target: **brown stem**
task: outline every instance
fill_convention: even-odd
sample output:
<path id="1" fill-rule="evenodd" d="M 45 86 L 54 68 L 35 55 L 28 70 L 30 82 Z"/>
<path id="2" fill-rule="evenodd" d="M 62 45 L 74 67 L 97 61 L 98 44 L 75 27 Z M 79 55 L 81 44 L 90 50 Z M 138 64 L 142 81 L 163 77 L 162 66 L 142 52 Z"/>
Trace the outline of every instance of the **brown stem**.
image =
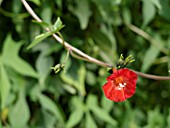
<path id="1" fill-rule="evenodd" d="M 170 80 L 170 77 L 166 76 L 159 76 L 148 74 L 143 73 L 136 71 L 134 71 L 137 75 L 143 77 L 156 80 Z"/>
<path id="2" fill-rule="evenodd" d="M 79 55 L 84 58 L 88 60 L 88 61 L 104 67 L 112 67 L 112 65 L 98 60 L 84 53 L 78 49 L 74 47 L 66 42 L 64 42 L 65 47 L 66 47 Z M 136 71 L 133 71 L 139 76 L 140 76 L 151 79 L 160 80 L 170 80 L 170 77 L 163 76 L 159 76 L 147 74 Z M 25 0 L 21 0 L 23 4 L 27 10 L 34 19 L 39 22 L 43 22 L 42 21 L 35 13 Z M 55 34 L 51 35 L 61 44 L 63 45 L 63 41 L 60 37 Z M 48 27 L 47 29 L 46 27 L 46 31 L 49 31 Z"/>
<path id="3" fill-rule="evenodd" d="M 160 45 L 160 42 L 159 42 L 153 38 L 147 33 L 141 29 L 131 24 L 127 24 L 129 25 L 125 25 L 132 30 L 134 32 L 138 34 L 142 37 L 149 41 L 151 43 L 162 52 L 166 54 L 167 56 L 169 54 L 169 50 Z"/>

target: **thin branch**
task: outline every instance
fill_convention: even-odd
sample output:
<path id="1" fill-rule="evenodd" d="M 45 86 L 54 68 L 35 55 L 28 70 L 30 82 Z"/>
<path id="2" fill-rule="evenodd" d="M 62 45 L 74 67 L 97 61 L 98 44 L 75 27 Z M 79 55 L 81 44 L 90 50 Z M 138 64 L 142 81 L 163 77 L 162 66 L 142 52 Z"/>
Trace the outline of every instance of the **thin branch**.
<path id="1" fill-rule="evenodd" d="M 170 77 L 166 76 L 159 76 L 148 74 L 143 73 L 136 71 L 134 71 L 136 74 L 142 77 L 143 77 L 156 80 L 170 80 Z"/>
<path id="2" fill-rule="evenodd" d="M 84 53 L 78 49 L 74 47 L 66 42 L 64 42 L 65 47 L 72 50 L 72 51 L 76 53 L 82 57 L 88 60 L 88 61 L 104 67 L 112 67 L 112 65 L 98 60 Z M 159 76 L 147 74 L 136 71 L 133 71 L 139 76 L 140 76 L 151 79 L 160 80 L 170 80 L 170 77 L 163 76 Z M 27 10 L 34 19 L 39 22 L 42 22 L 42 20 L 36 15 L 32 9 L 25 0 L 21 0 L 23 4 Z M 51 35 L 61 44 L 63 45 L 63 41 L 60 37 L 55 34 Z M 48 27 L 46 30 L 47 31 L 49 31 Z M 146 38 L 150 39 L 147 37 L 146 37 Z"/>
<path id="3" fill-rule="evenodd" d="M 67 49 L 71 49 L 71 50 L 85 58 L 87 58 L 89 61 L 97 64 L 104 67 L 111 67 L 112 65 L 105 63 L 96 59 L 91 57 L 88 55 L 84 53 L 78 49 L 72 46 L 66 42 L 64 43 L 65 45 L 65 47 L 69 48 Z M 43 22 L 42 21 L 35 13 L 25 0 L 21 0 L 23 4 L 27 10 L 34 19 L 39 22 Z M 60 37 L 55 34 L 51 35 L 61 44 L 63 45 L 63 41 Z M 49 31 L 48 27 L 46 30 Z"/>
<path id="4" fill-rule="evenodd" d="M 76 58 L 80 60 L 89 61 L 89 60 L 85 58 L 75 54 L 72 50 L 69 50 L 70 54 L 75 58 Z"/>
<path id="5" fill-rule="evenodd" d="M 153 38 L 147 33 L 141 29 L 131 24 L 127 25 L 126 26 L 134 32 L 141 36 L 147 40 L 151 43 L 162 52 L 166 54 L 167 56 L 169 54 L 169 50 L 165 48 L 161 45 L 160 44 L 158 41 Z"/>

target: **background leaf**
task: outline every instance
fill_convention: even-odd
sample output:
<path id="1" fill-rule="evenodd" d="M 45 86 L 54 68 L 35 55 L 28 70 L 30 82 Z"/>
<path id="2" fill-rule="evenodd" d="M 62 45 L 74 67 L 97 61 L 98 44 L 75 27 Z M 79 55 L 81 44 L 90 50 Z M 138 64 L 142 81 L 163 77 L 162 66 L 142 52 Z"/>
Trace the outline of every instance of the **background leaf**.
<path id="1" fill-rule="evenodd" d="M 81 108 L 78 108 L 71 113 L 66 125 L 66 128 L 70 128 L 75 127 L 79 122 L 80 124 L 81 119 L 82 120 L 84 112 L 83 111 Z"/>
<path id="2" fill-rule="evenodd" d="M 159 11 L 159 14 L 164 18 L 168 20 L 170 20 L 170 15 L 169 17 L 168 11 L 170 11 L 170 5 L 168 4 L 168 0 L 162 0 L 161 2 L 160 0 L 161 8 Z"/>
<path id="3" fill-rule="evenodd" d="M 92 13 L 90 9 L 89 4 L 87 1 L 78 1 L 77 6 L 75 7 L 70 8 L 70 9 L 74 15 L 78 18 L 80 25 L 81 29 L 86 29 L 88 25 L 89 19 Z"/>
<path id="4" fill-rule="evenodd" d="M 40 0 L 28 0 L 32 2 L 38 6 L 40 6 L 41 3 Z"/>
<path id="5" fill-rule="evenodd" d="M 115 65 L 120 54 L 124 54 L 124 56 L 133 55 L 136 61 L 127 67 L 137 71 L 146 72 L 153 75 L 170 76 L 170 61 L 169 57 L 170 45 L 169 39 L 170 35 L 170 9 L 169 0 L 89 0 L 85 1 L 75 0 L 28 0 L 27 2 L 43 22 L 39 23 L 32 22 L 33 19 L 19 0 L 0 0 L 0 96 L 0 121 L 3 128 L 17 128 L 22 124 L 21 128 L 63 128 L 66 124 L 78 128 L 90 127 L 109 128 L 116 127 L 125 128 L 152 127 L 169 128 L 169 110 L 170 90 L 170 81 L 155 81 L 138 77 L 137 87 L 135 95 L 127 100 L 126 102 L 116 103 L 107 99 L 103 94 L 102 87 L 106 82 L 109 75 L 105 68 L 93 63 L 78 60 L 70 55 L 63 70 L 56 74 L 49 68 L 58 64 L 64 64 L 66 49 L 52 37 L 48 38 L 48 34 L 44 36 L 41 35 L 44 31 L 43 28 L 49 28 L 55 32 L 63 28 L 60 32 L 64 39 L 71 45 L 94 58 Z M 40 41 L 28 51 L 27 46 L 34 40 L 37 35 L 40 35 Z M 16 108 L 22 104 L 26 105 L 26 109 L 22 107 Z M 23 98 L 19 98 L 22 91 Z M 24 113 L 19 113 L 21 108 Z M 60 18 L 58 23 L 56 22 L 59 16 Z M 63 22 L 66 26 L 61 25 Z M 19 120 L 23 116 L 23 120 Z"/>
<path id="6" fill-rule="evenodd" d="M 86 73 L 84 65 L 82 64 L 75 63 L 74 67 L 72 66 L 73 67 L 69 69 L 72 71 L 77 72 L 77 74 L 75 75 L 70 74 L 74 72 L 68 72 L 64 73 L 64 71 L 61 75 L 62 80 L 66 82 L 68 84 L 73 86 L 79 91 L 81 95 L 85 95 L 86 91 L 85 93 L 85 86 L 84 84 Z M 80 68 L 77 68 L 78 67 Z"/>
<path id="7" fill-rule="evenodd" d="M 45 85 L 45 81 L 47 77 L 50 73 L 51 71 L 50 67 L 52 67 L 54 63 L 53 59 L 51 58 L 53 57 L 48 56 L 47 53 L 50 48 L 49 47 L 47 44 L 41 43 L 43 44 L 41 44 L 34 48 L 35 51 L 40 51 L 41 53 L 38 57 L 36 61 L 36 67 L 39 77 L 40 86 L 41 85 L 45 86 L 43 85 Z"/>
<path id="8" fill-rule="evenodd" d="M 164 120 L 162 116 L 160 115 L 159 110 L 160 109 L 156 108 L 152 111 L 148 112 L 148 117 L 149 115 L 148 121 L 148 125 L 144 127 L 164 127 L 163 124 L 163 120 Z M 159 118 L 154 118 L 157 117 Z"/>
<path id="9" fill-rule="evenodd" d="M 63 25 L 61 19 L 59 18 L 57 18 L 56 22 L 54 24 L 54 30 L 57 30 L 58 29 Z"/>
<path id="10" fill-rule="evenodd" d="M 1 109 L 3 109 L 5 107 L 6 103 L 8 97 L 10 92 L 11 86 L 7 73 L 3 65 L 2 66 L 2 62 L 0 62 L 0 89 L 1 103 Z"/>
<path id="11" fill-rule="evenodd" d="M 143 4 L 142 10 L 143 18 L 143 25 L 146 26 L 150 21 L 151 23 L 151 21 L 154 17 L 156 13 L 156 10 L 154 4 L 150 1 L 152 0 L 142 0 Z"/>
<path id="12" fill-rule="evenodd" d="M 12 36 L 8 35 L 5 41 L 2 54 L 2 59 L 3 63 L 9 66 L 15 70 L 19 73 L 23 75 L 24 75 L 36 78 L 37 76 L 37 74 L 33 68 L 24 60 L 23 60 L 18 56 L 19 50 L 22 44 L 21 42 L 19 43 L 14 42 L 11 37 Z"/>
<path id="13" fill-rule="evenodd" d="M 95 96 L 91 95 L 90 94 L 87 100 L 87 104 L 89 108 L 94 114 L 95 115 L 100 119 L 108 123 L 112 124 L 112 126 L 116 126 L 117 124 L 117 123 L 104 109 L 100 108 L 97 104 L 97 98 Z"/>
<path id="14" fill-rule="evenodd" d="M 97 126 L 94 120 L 90 114 L 91 113 L 86 113 L 86 128 L 97 128 Z"/>
<path id="15" fill-rule="evenodd" d="M 48 31 L 50 32 L 46 32 L 40 35 L 36 36 L 32 43 L 28 46 L 28 50 L 29 49 L 33 47 L 38 44 L 43 40 L 54 33 L 56 32 L 53 31 Z"/>
<path id="16" fill-rule="evenodd" d="M 26 127 L 29 119 L 30 118 L 30 114 L 27 102 L 26 101 L 24 91 L 25 93 L 24 89 L 26 89 L 22 87 L 22 90 L 20 90 L 18 100 L 15 104 L 13 108 L 11 108 L 11 111 L 9 115 L 9 118 L 12 125 L 12 127 L 16 127 L 20 128 L 22 127 Z M 16 118 L 17 116 L 17 120 Z"/>
<path id="17" fill-rule="evenodd" d="M 42 107 L 51 112 L 55 114 L 53 115 L 55 115 L 57 119 L 61 121 L 62 125 L 64 125 L 64 120 L 61 113 L 59 108 L 58 108 L 57 104 L 54 103 L 51 99 L 46 96 L 42 94 L 38 94 L 39 99 L 40 103 L 42 106 Z"/>
<path id="18" fill-rule="evenodd" d="M 147 50 L 145 54 L 144 59 L 141 70 L 142 72 L 146 72 L 150 67 L 157 57 L 159 55 L 160 51 L 156 48 L 154 47 L 156 46 L 151 45 L 149 49 Z"/>

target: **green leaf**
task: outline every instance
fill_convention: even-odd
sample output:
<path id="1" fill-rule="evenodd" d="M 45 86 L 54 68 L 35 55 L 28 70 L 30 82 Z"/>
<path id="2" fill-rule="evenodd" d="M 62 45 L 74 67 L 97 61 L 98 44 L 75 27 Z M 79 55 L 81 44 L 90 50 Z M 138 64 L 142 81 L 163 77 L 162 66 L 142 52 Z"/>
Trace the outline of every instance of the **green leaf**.
<path id="1" fill-rule="evenodd" d="M 60 30 L 60 29 L 63 25 L 61 19 L 58 17 L 56 21 L 53 26 L 54 30 L 58 30 L 56 29 Z"/>
<path id="2" fill-rule="evenodd" d="M 97 117 L 103 121 L 104 121 L 111 124 L 113 126 L 117 126 L 117 121 L 112 118 L 105 110 L 100 108 L 97 106 L 93 106 L 92 105 L 91 110 Z"/>
<path id="3" fill-rule="evenodd" d="M 90 94 L 89 96 L 88 94 L 87 101 L 86 102 L 88 103 L 86 103 L 89 108 L 91 108 L 91 106 L 96 106 L 98 102 L 97 101 L 97 96 Z"/>
<path id="4" fill-rule="evenodd" d="M 2 123 L 0 119 L 0 128 L 2 128 Z M 1 2 L 1 1 L 0 1 Z M 1 3 L 0 3 L 1 4 Z"/>
<path id="5" fill-rule="evenodd" d="M 97 128 L 97 126 L 94 120 L 89 112 L 87 112 L 86 115 L 85 122 L 86 128 Z"/>
<path id="6" fill-rule="evenodd" d="M 20 10 L 21 12 L 22 6 L 22 2 L 21 4 L 20 0 L 14 0 L 16 1 L 12 1 L 12 12 L 17 13 L 15 14 L 19 14 Z"/>
<path id="7" fill-rule="evenodd" d="M 73 109 L 72 113 L 70 115 L 68 120 L 66 124 L 66 128 L 71 128 L 78 124 L 82 119 L 84 114 L 85 108 L 84 104 L 81 98 L 80 98 L 76 96 L 75 96 L 71 98 L 71 105 Z"/>
<path id="8" fill-rule="evenodd" d="M 38 93 L 38 96 L 40 103 L 44 109 L 54 114 L 57 119 L 58 120 L 59 120 L 62 125 L 64 125 L 64 121 L 63 117 L 61 113 L 61 111 L 55 102 L 54 102 L 49 98 L 47 96 L 40 93 L 39 95 Z"/>
<path id="9" fill-rule="evenodd" d="M 40 0 L 27 0 L 30 1 L 37 5 L 38 6 L 42 5 L 41 4 Z"/>
<path id="10" fill-rule="evenodd" d="M 111 35 L 110 31 L 106 33 L 106 30 L 101 31 L 97 30 L 95 30 L 91 32 L 91 35 L 94 40 L 96 44 L 100 49 L 100 55 L 104 61 L 106 61 L 108 63 L 112 63 L 113 61 L 114 56 L 113 58 L 109 56 L 112 56 L 115 52 L 116 43 L 114 46 L 115 41 L 113 41 L 115 40 L 108 37 L 112 36 Z M 113 38 L 113 34 L 112 37 Z"/>
<path id="11" fill-rule="evenodd" d="M 159 49 L 155 48 L 155 46 L 151 45 L 150 47 L 146 52 L 143 58 L 143 61 L 141 69 L 142 72 L 146 72 L 152 65 L 155 60 L 159 54 L 160 53 Z"/>
<path id="12" fill-rule="evenodd" d="M 71 65 L 71 67 L 68 72 L 67 69 L 66 70 L 67 72 L 62 72 L 61 75 L 62 80 L 68 84 L 74 86 L 80 93 L 80 94 L 84 96 L 86 94 L 84 82 L 85 82 L 86 70 L 84 65 L 82 64 L 77 64 L 75 61 L 74 65 Z M 68 62 L 67 60 L 67 62 L 66 65 Z"/>
<path id="13" fill-rule="evenodd" d="M 42 117 L 43 115 L 42 120 L 43 122 L 41 126 L 38 127 L 50 128 L 54 128 L 57 120 L 56 120 L 55 116 L 50 113 L 49 112 L 44 110 L 43 108 L 42 111 Z M 58 124 L 56 127 L 59 126 Z"/>
<path id="14" fill-rule="evenodd" d="M 170 58 L 169 56 L 169 60 L 167 64 L 169 70 L 168 71 L 170 74 Z M 168 40 L 168 45 L 169 43 L 168 48 L 170 52 L 170 37 Z"/>
<path id="15" fill-rule="evenodd" d="M 112 126 L 116 126 L 117 125 L 117 121 L 112 118 L 104 109 L 100 108 L 97 104 L 97 97 L 93 95 L 89 95 L 87 99 L 87 105 L 90 110 L 100 119 L 103 121 L 104 121 L 111 124 Z"/>
<path id="16" fill-rule="evenodd" d="M 143 22 L 143 26 L 146 26 L 149 22 L 150 24 L 150 22 L 154 17 L 156 13 L 156 10 L 154 4 L 149 0 L 142 0 L 143 4 L 142 8 Z"/>
<path id="17" fill-rule="evenodd" d="M 77 90 L 73 87 L 69 85 L 65 84 L 63 84 L 63 88 L 68 92 L 71 94 L 76 94 Z"/>
<path id="18" fill-rule="evenodd" d="M 48 31 L 48 32 L 40 34 L 41 35 L 36 36 L 32 43 L 26 48 L 29 49 L 40 43 L 40 42 L 49 36 L 55 33 L 57 31 Z"/>
<path id="19" fill-rule="evenodd" d="M 15 14 L 19 14 L 20 10 L 21 12 L 22 6 L 22 2 L 21 4 L 20 0 L 16 0 L 12 1 L 12 12 L 17 13 Z"/>
<path id="20" fill-rule="evenodd" d="M 164 120 L 165 120 L 163 116 L 159 111 L 160 111 L 158 107 L 157 107 L 153 110 L 148 111 L 148 118 L 147 122 L 148 122 L 147 126 L 144 127 L 151 128 L 156 128 L 154 127 L 159 128 L 164 127 Z M 158 118 L 155 118 L 156 117 Z"/>
<path id="21" fill-rule="evenodd" d="M 5 41 L 2 52 L 2 62 L 8 66 L 9 66 L 15 70 L 17 72 L 23 75 L 24 75 L 32 77 L 37 78 L 37 74 L 33 68 L 24 60 L 22 59 L 18 56 L 19 50 L 22 44 L 21 42 L 15 42 L 12 40 L 11 35 L 8 35 Z"/>
<path id="22" fill-rule="evenodd" d="M 117 26 L 122 24 L 122 20 L 120 16 L 117 12 L 118 10 L 121 11 L 117 8 L 119 8 L 118 6 L 121 2 L 121 0 L 106 0 L 108 1 L 104 0 L 93 0 L 93 2 L 97 5 L 94 7 L 98 7 L 94 10 L 99 11 L 98 14 L 101 16 L 97 17 L 97 16 L 95 17 L 99 18 L 98 21 L 102 20 L 103 21 L 106 23 L 111 24 L 113 24 Z M 121 10 L 122 11 L 123 7 Z M 122 12 L 120 13 L 122 14 Z M 113 19 L 114 17 L 114 21 Z"/>
<path id="23" fill-rule="evenodd" d="M 46 22 L 42 22 L 44 21 L 39 22 L 35 20 L 32 20 L 32 22 L 39 25 L 44 28 L 48 28 L 52 25 Z"/>
<path id="24" fill-rule="evenodd" d="M 86 81 L 89 85 L 94 86 L 96 83 L 96 75 L 93 73 L 89 71 L 86 73 Z"/>
<path id="25" fill-rule="evenodd" d="M 50 1 L 44 1 L 42 2 L 41 0 L 41 8 L 40 15 L 43 21 L 50 23 L 52 21 L 53 9 L 51 6 L 52 6 L 52 2 Z"/>
<path id="26" fill-rule="evenodd" d="M 16 104 L 12 107 L 10 113 L 9 112 L 9 117 L 10 123 L 11 123 L 13 127 L 18 128 L 22 128 L 26 126 L 29 120 L 30 116 L 29 108 L 25 98 L 25 88 L 22 87 L 22 89 L 20 89 L 19 94 L 18 100 L 17 100 Z"/>
<path id="27" fill-rule="evenodd" d="M 2 66 L 2 62 L 1 61 L 0 63 L 0 96 L 1 100 L 0 98 L 1 104 L 0 108 L 1 107 L 2 110 L 4 108 L 6 104 L 7 98 L 9 94 L 11 86 L 11 84 L 8 77 L 7 73 L 3 65 Z M 1 60 L 1 58 L 0 56 L 0 62 Z"/>
<path id="28" fill-rule="evenodd" d="M 1 4 L 3 0 L 0 0 L 0 7 L 1 5 Z"/>
<path id="29" fill-rule="evenodd" d="M 40 43 L 41 41 L 55 33 L 56 33 L 64 27 L 64 25 L 62 25 L 62 22 L 59 17 L 56 22 L 55 22 L 53 26 L 50 26 L 51 25 L 45 22 L 36 22 L 39 24 L 41 24 L 39 25 L 46 27 L 44 26 L 49 26 L 49 28 L 47 28 L 51 30 L 50 31 L 43 33 L 35 37 L 35 38 L 31 44 L 26 48 L 29 49 Z"/>
<path id="30" fill-rule="evenodd" d="M 169 128 L 170 126 L 170 109 L 169 107 L 169 111 L 167 119 L 167 128 Z"/>
<path id="31" fill-rule="evenodd" d="M 162 7 L 159 0 L 150 0 L 158 9 L 162 9 Z"/>
<path id="32" fill-rule="evenodd" d="M 79 81 L 77 84 L 78 89 L 81 93 L 82 91 L 82 95 L 85 95 L 86 91 L 85 93 L 85 84 L 84 86 L 85 82 L 86 70 L 84 65 L 82 64 L 81 63 L 80 68 L 78 71 Z"/>
<path id="33" fill-rule="evenodd" d="M 110 102 L 110 100 L 109 100 L 104 96 L 106 95 L 103 95 L 101 100 L 101 104 L 104 110 L 108 112 L 110 112 L 113 108 L 113 106 L 114 102 Z"/>
<path id="34" fill-rule="evenodd" d="M 129 8 L 124 8 L 123 11 L 122 16 L 123 14 L 123 19 L 126 25 L 127 24 L 131 24 L 132 20 L 131 14 Z"/>
<path id="35" fill-rule="evenodd" d="M 62 11 L 62 3 L 63 5 L 62 0 L 55 0 L 55 2 L 58 8 L 60 8 Z"/>
<path id="36" fill-rule="evenodd" d="M 66 124 L 66 128 L 72 128 L 78 124 L 78 122 L 79 124 L 82 119 L 84 114 L 84 113 L 83 109 L 79 108 L 78 108 L 74 110 L 69 117 L 69 118 Z"/>
<path id="37" fill-rule="evenodd" d="M 45 81 L 51 70 L 49 67 L 51 67 L 53 65 L 53 61 L 52 57 L 45 56 L 44 54 L 40 54 L 36 61 L 36 68 L 38 72 L 39 76 L 39 81 L 41 85 L 44 85 Z"/>
<path id="38" fill-rule="evenodd" d="M 77 7 L 71 8 L 70 9 L 74 15 L 78 18 L 80 25 L 81 29 L 83 30 L 87 28 L 90 16 L 92 15 L 92 13 L 89 6 L 89 2 L 85 0 L 81 0 L 83 1 L 77 1 Z"/>
<path id="39" fill-rule="evenodd" d="M 71 105 L 75 107 L 75 109 L 79 108 L 84 109 L 84 105 L 83 100 L 79 97 L 77 96 L 73 96 L 71 99 Z"/>
<path id="40" fill-rule="evenodd" d="M 169 16 L 170 9 L 169 0 L 160 0 L 161 8 L 159 11 L 159 14 L 164 18 L 168 20 L 170 20 L 170 14 Z"/>

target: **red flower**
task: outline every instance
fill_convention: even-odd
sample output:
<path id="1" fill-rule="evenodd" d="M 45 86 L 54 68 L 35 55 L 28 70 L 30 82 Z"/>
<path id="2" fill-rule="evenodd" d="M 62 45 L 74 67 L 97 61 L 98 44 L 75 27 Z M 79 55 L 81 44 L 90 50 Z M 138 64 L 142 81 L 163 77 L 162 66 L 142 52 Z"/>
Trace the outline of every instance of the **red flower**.
<path id="1" fill-rule="evenodd" d="M 108 81 L 102 88 L 106 97 L 111 100 L 115 101 L 116 102 L 120 102 L 124 101 L 128 98 L 132 97 L 134 95 L 136 87 L 137 77 L 136 73 L 126 68 L 123 68 L 119 70 L 113 69 L 115 70 L 111 75 L 107 77 L 107 81 Z"/>

